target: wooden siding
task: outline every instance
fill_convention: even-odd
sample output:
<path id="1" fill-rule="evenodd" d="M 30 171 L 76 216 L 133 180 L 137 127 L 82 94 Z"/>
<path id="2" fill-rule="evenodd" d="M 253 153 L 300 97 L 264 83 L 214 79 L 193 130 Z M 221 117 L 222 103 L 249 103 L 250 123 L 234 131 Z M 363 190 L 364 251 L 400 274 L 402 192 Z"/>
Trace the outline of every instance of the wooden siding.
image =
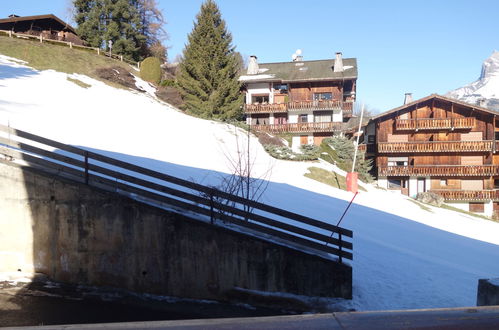
<path id="1" fill-rule="evenodd" d="M 289 84 L 289 89 L 290 101 L 313 101 L 313 93 L 325 93 L 330 92 L 333 96 L 333 100 L 343 100 L 343 87 L 341 82 L 331 81 L 327 82 L 314 82 L 292 83 Z"/>

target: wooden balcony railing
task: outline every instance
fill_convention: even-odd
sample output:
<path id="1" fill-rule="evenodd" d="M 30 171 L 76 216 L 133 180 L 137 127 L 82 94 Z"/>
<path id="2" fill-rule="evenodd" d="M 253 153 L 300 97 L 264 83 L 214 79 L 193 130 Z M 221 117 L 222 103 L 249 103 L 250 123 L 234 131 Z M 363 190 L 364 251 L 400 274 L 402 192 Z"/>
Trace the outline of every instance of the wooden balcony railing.
<path id="1" fill-rule="evenodd" d="M 288 111 L 307 110 L 319 111 L 322 110 L 343 110 L 344 117 L 353 113 L 353 102 L 333 101 L 296 101 L 298 102 L 293 102 L 273 104 L 245 104 L 244 109 L 245 113 L 283 113 Z"/>
<path id="2" fill-rule="evenodd" d="M 450 129 L 454 128 L 461 129 L 472 129 L 475 125 L 475 117 L 468 117 L 466 118 L 442 118 L 438 119 L 432 118 L 408 119 L 400 119 L 396 120 L 395 125 L 397 130 L 429 130 Z"/>
<path id="3" fill-rule="evenodd" d="M 247 113 L 286 113 L 287 111 L 287 104 L 285 103 L 279 103 L 277 104 L 245 104 L 244 107 L 244 111 Z"/>
<path id="4" fill-rule="evenodd" d="M 435 142 L 428 141 L 420 142 L 388 142 L 378 143 L 378 153 L 415 153 L 454 152 L 488 152 L 492 151 L 493 145 L 493 141 L 433 141 Z"/>
<path id="5" fill-rule="evenodd" d="M 430 191 L 440 195 L 444 197 L 445 201 L 482 201 L 495 200 L 499 200 L 499 190 L 483 190 L 479 191 L 461 190 L 432 190 Z"/>
<path id="6" fill-rule="evenodd" d="M 252 129 L 263 132 L 274 133 L 317 133 L 322 132 L 326 133 L 331 132 L 339 132 L 344 128 L 344 124 L 340 122 L 313 122 L 311 123 L 292 123 L 284 124 L 262 125 L 255 125 L 251 126 Z"/>
<path id="7" fill-rule="evenodd" d="M 381 176 L 475 176 L 480 177 L 491 176 L 495 176 L 499 175 L 499 166 L 495 165 L 424 165 L 420 166 L 382 166 L 378 167 L 378 175 Z"/>

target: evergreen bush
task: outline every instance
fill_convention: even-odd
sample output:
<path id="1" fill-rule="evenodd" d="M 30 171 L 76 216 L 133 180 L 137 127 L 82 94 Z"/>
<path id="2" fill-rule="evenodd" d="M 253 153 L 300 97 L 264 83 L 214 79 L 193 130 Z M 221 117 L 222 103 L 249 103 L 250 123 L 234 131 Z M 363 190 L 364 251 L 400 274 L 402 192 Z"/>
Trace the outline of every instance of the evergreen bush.
<path id="1" fill-rule="evenodd" d="M 343 136 L 335 136 L 333 137 L 324 139 L 321 146 L 323 152 L 328 155 L 321 155 L 321 158 L 336 165 L 341 169 L 345 171 L 350 172 L 352 168 L 353 161 L 355 150 L 354 142 Z M 359 179 L 366 182 L 371 182 L 373 179 L 369 172 L 372 167 L 372 160 L 365 158 L 365 152 L 357 152 L 355 171 L 359 173 Z"/>
<path id="2" fill-rule="evenodd" d="M 304 145 L 300 146 L 301 153 L 296 153 L 292 151 L 289 147 L 285 146 L 268 145 L 264 145 L 264 149 L 273 157 L 278 159 L 299 161 L 303 161 L 318 160 L 320 153 L 320 147 L 313 145 Z"/>
<path id="3" fill-rule="evenodd" d="M 162 72 L 161 71 L 161 64 L 159 59 L 155 57 L 148 57 L 141 63 L 140 70 L 140 74 L 141 78 L 149 82 L 156 83 L 154 84 L 159 84 L 161 79 Z"/>

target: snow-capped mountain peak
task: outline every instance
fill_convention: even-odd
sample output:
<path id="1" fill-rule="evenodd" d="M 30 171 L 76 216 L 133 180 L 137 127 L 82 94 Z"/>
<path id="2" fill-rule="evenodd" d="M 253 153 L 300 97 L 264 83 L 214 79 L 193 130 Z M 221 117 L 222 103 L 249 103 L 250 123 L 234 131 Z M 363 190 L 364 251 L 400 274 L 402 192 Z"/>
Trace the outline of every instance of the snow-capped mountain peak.
<path id="1" fill-rule="evenodd" d="M 463 87 L 453 90 L 446 94 L 446 96 L 470 103 L 475 104 L 495 110 L 499 110 L 499 51 L 494 51 L 490 57 L 483 62 L 480 76 L 478 80 Z"/>

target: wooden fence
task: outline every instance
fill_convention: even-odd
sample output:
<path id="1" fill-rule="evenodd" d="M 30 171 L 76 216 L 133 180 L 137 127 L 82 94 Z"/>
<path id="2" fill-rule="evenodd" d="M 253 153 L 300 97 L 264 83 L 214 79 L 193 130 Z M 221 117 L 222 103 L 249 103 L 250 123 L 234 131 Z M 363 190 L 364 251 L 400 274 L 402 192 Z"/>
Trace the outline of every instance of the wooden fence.
<path id="1" fill-rule="evenodd" d="M 138 200 L 143 200 L 154 205 L 178 209 L 208 217 L 213 225 L 221 225 L 225 223 L 235 224 L 247 230 L 270 236 L 291 245 L 300 245 L 318 251 L 324 252 L 338 256 L 341 263 L 343 257 L 352 260 L 352 242 L 343 240 L 346 237 L 353 238 L 352 231 L 304 216 L 219 190 L 129 163 L 97 153 L 64 144 L 23 131 L 0 125 L 0 149 L 0 162 L 22 167 L 34 167 L 46 172 L 102 189 L 127 194 L 134 194 Z M 58 152 L 47 150 L 57 148 Z"/>
<path id="2" fill-rule="evenodd" d="M 7 30 L 0 30 L 0 35 L 3 35 L 11 37 L 16 37 L 20 39 L 38 40 L 42 43 L 44 42 L 70 47 L 68 48 L 79 49 L 94 52 L 98 55 L 102 55 L 117 60 L 136 66 L 138 69 L 140 66 L 140 62 L 131 61 L 123 57 L 123 55 L 115 54 L 110 53 L 95 47 L 89 47 L 75 44 L 71 42 L 56 40 L 49 38 L 44 38 L 42 34 L 38 36 L 34 35 L 17 33 Z"/>

